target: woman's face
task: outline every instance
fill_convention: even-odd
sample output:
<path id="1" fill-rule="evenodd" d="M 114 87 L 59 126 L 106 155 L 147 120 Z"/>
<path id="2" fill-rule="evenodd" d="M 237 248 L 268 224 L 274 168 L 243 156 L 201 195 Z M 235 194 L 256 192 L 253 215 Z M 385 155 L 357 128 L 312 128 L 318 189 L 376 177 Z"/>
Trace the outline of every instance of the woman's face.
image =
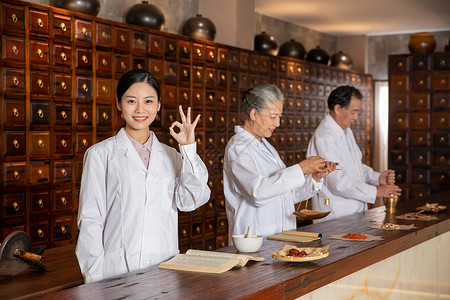
<path id="1" fill-rule="evenodd" d="M 131 85 L 129 88 L 123 95 L 120 104 L 117 100 L 116 104 L 119 111 L 121 111 L 126 124 L 127 131 L 139 131 L 144 130 L 148 131 L 149 126 L 154 120 L 158 111 L 160 110 L 160 102 L 159 104 L 156 91 L 152 86 L 145 82 L 141 82 Z"/>
<path id="2" fill-rule="evenodd" d="M 273 135 L 274 130 L 280 126 L 280 119 L 282 115 L 283 109 L 283 104 L 280 100 L 276 100 L 278 101 L 269 102 L 264 110 L 257 112 L 253 109 L 250 113 L 251 127 L 252 134 L 261 142 L 261 138 L 269 138 Z"/>

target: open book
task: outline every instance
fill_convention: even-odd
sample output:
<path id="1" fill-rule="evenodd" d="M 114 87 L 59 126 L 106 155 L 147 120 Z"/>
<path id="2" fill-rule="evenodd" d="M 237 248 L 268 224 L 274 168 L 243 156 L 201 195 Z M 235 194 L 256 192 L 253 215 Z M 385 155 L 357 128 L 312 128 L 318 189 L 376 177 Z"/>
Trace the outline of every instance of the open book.
<path id="1" fill-rule="evenodd" d="M 244 267 L 249 260 L 258 261 L 264 261 L 264 257 L 255 257 L 248 255 L 236 254 L 221 252 L 207 251 L 190 249 L 184 254 L 179 254 L 167 261 L 160 264 L 158 268 L 201 272 L 212 273 L 221 273 L 227 271 L 236 266 Z"/>

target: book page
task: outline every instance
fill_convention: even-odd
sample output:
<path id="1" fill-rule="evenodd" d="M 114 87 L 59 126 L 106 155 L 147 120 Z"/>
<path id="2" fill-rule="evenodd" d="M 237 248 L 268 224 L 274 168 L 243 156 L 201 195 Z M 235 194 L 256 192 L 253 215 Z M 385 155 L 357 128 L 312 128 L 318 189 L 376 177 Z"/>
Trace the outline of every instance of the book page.
<path id="1" fill-rule="evenodd" d="M 224 272 L 228 270 L 237 265 L 243 264 L 237 257 L 222 257 L 206 256 L 196 255 L 180 254 L 165 262 L 161 263 L 159 266 L 160 268 L 180 270 L 193 271 L 213 273 L 219 273 Z"/>
<path id="2" fill-rule="evenodd" d="M 240 254 L 236 254 L 223 252 L 209 251 L 191 249 L 186 252 L 187 255 L 193 255 L 206 257 L 210 257 L 231 258 L 237 258 L 241 260 L 242 260 L 244 266 L 249 260 L 259 261 L 263 261 L 265 259 L 262 257 L 255 257 L 248 255 Z"/>

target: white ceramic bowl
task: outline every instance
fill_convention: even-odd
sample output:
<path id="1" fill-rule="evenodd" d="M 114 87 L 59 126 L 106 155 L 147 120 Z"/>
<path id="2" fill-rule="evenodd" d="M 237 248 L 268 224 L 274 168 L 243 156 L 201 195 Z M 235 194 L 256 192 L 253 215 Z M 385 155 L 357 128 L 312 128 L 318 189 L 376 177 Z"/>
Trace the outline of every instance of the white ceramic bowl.
<path id="1" fill-rule="evenodd" d="M 257 252 L 260 248 L 262 244 L 264 238 L 260 235 L 256 235 L 251 237 L 245 238 L 245 235 L 233 235 L 232 238 L 233 243 L 235 248 L 240 252 Z"/>

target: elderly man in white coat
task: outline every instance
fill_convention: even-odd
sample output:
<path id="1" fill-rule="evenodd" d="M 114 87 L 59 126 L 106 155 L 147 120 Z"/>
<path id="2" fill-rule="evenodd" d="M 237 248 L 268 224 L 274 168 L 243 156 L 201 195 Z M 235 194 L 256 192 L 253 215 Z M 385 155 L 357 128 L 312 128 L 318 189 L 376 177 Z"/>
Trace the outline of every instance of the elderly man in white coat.
<path id="1" fill-rule="evenodd" d="M 395 172 L 391 170 L 386 170 L 380 173 L 376 172 L 370 167 L 362 163 L 362 154 L 356 142 L 352 131 L 350 127 L 357 118 L 362 106 L 362 95 L 359 90 L 351 86 L 341 86 L 332 91 L 328 99 L 329 112 L 318 126 L 308 145 L 307 156 L 319 155 L 328 160 L 338 162 L 341 170 L 329 175 L 322 189 L 323 196 L 317 195 L 313 197 L 313 209 L 320 211 L 327 210 L 323 197 L 329 198 L 329 208 L 332 212 L 325 218 L 314 222 L 320 222 L 367 210 L 369 203 L 374 203 L 377 197 L 400 196 L 401 189 L 395 185 Z"/>
<path id="2" fill-rule="evenodd" d="M 320 157 L 311 157 L 289 167 L 284 164 L 276 150 L 266 139 L 270 137 L 275 129 L 279 126 L 283 108 L 284 97 L 279 89 L 275 85 L 268 84 L 255 87 L 244 93 L 242 100 L 245 119 L 244 126 L 235 126 L 235 134 L 228 143 L 225 151 L 224 166 L 224 192 L 226 200 L 226 209 L 229 226 L 229 242 L 232 243 L 231 236 L 246 233 L 248 226 L 253 226 L 255 234 L 265 236 L 296 228 L 296 221 L 294 204 L 309 198 L 317 192 L 322 184 L 322 178 L 335 169 L 336 164 L 329 162 Z"/>

